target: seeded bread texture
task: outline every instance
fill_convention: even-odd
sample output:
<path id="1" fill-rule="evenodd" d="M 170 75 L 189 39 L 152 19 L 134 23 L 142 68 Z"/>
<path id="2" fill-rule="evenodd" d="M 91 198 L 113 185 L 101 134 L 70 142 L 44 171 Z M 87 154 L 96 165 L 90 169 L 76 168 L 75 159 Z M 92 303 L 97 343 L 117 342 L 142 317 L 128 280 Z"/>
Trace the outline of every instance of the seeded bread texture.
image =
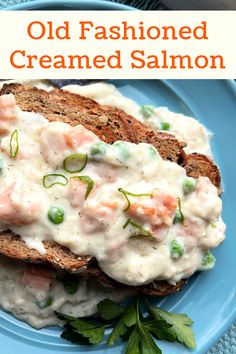
<path id="1" fill-rule="evenodd" d="M 44 262 L 44 263 L 52 265 L 53 267 L 63 269 L 63 270 L 72 272 L 83 271 L 84 267 L 86 268 L 90 262 L 92 257 L 88 256 L 81 257 L 74 254 L 67 248 L 60 245 L 59 244 L 46 241 L 42 241 L 46 251 L 45 255 L 42 255 L 37 251 L 33 249 L 28 249 L 24 243 L 19 236 L 13 235 L 11 231 L 5 231 L 0 234 L 0 252 L 2 255 L 21 260 L 35 263 L 39 263 Z"/>

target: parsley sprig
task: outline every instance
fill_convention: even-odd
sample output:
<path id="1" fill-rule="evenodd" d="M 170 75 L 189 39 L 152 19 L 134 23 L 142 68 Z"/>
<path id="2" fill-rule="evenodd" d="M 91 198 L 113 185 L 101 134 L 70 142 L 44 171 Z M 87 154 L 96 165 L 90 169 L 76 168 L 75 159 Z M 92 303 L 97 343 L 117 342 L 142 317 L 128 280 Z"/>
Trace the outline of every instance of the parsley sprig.
<path id="1" fill-rule="evenodd" d="M 97 316 L 86 319 L 76 318 L 59 313 L 56 313 L 60 319 L 66 321 L 65 328 L 61 336 L 65 339 L 78 344 L 98 344 L 102 342 L 104 338 L 106 328 L 112 328 L 105 344 L 109 347 L 114 345 L 121 340 L 126 342 L 125 354 L 161 354 L 162 351 L 155 340 L 165 340 L 171 342 L 177 341 L 190 348 L 195 348 L 194 334 L 192 328 L 193 321 L 187 315 L 168 312 L 152 305 L 147 302 L 140 304 L 140 300 L 138 296 L 126 308 L 108 299 L 102 301 L 98 304 L 98 308 Z"/>

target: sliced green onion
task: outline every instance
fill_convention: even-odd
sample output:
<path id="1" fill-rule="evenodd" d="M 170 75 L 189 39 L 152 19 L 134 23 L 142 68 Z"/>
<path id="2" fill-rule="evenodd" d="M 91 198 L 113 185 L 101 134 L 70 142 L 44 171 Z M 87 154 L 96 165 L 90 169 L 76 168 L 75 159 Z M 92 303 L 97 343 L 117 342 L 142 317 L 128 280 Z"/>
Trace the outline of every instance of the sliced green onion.
<path id="1" fill-rule="evenodd" d="M 85 167 L 87 163 L 88 159 L 88 158 L 87 154 L 79 153 L 75 153 L 77 154 L 73 154 L 66 157 L 63 162 L 63 166 L 64 170 L 70 173 L 77 173 L 82 171 Z"/>
<path id="2" fill-rule="evenodd" d="M 196 189 L 197 181 L 197 180 L 191 177 L 187 177 L 183 182 L 183 191 L 187 194 L 191 193 Z"/>
<path id="3" fill-rule="evenodd" d="M 18 131 L 16 128 L 16 131 L 15 129 L 11 135 L 10 140 L 10 155 L 12 158 L 16 158 L 19 150 L 18 132 Z"/>
<path id="4" fill-rule="evenodd" d="M 72 295 L 76 293 L 78 289 L 79 284 L 78 279 L 76 276 L 68 275 L 62 279 L 62 282 L 64 287 L 68 294 Z"/>
<path id="5" fill-rule="evenodd" d="M 148 118 L 155 114 L 155 111 L 153 106 L 152 105 L 144 104 L 146 105 L 142 105 L 140 109 L 141 114 L 146 118 Z"/>
<path id="6" fill-rule="evenodd" d="M 214 265 L 216 260 L 213 254 L 209 251 L 205 252 L 202 259 L 202 263 L 201 263 L 203 267 L 210 268 L 212 268 Z"/>
<path id="7" fill-rule="evenodd" d="M 161 125 L 160 129 L 163 130 L 168 131 L 169 130 L 171 126 L 169 122 L 163 121 L 162 123 L 161 121 Z"/>
<path id="8" fill-rule="evenodd" d="M 48 213 L 48 217 L 51 222 L 55 224 L 59 224 L 63 222 L 64 220 L 64 211 L 61 207 L 53 206 L 49 209 Z"/>
<path id="9" fill-rule="evenodd" d="M 130 207 L 131 203 L 128 197 L 126 196 L 129 195 L 134 197 L 138 197 L 147 196 L 151 198 L 153 198 L 153 195 L 151 193 L 139 194 L 135 194 L 127 191 L 121 188 L 118 188 L 118 191 L 122 193 L 126 199 L 127 203 L 127 205 L 125 209 L 122 211 L 127 211 Z"/>
<path id="10" fill-rule="evenodd" d="M 175 240 L 173 240 L 170 245 L 170 253 L 172 258 L 177 259 L 181 257 L 184 253 L 184 248 L 182 244 Z"/>
<path id="11" fill-rule="evenodd" d="M 175 224 L 179 222 L 183 223 L 184 225 L 184 216 L 182 212 L 181 203 L 181 199 L 179 198 L 177 198 L 178 205 L 178 209 L 176 210 L 173 222 Z"/>
<path id="12" fill-rule="evenodd" d="M 127 160 L 130 155 L 130 153 L 128 149 L 127 148 L 127 144 L 125 142 L 121 141 L 115 141 L 117 142 L 113 143 L 113 148 L 114 146 L 117 151 L 119 156 L 119 160 L 123 161 Z"/>
<path id="13" fill-rule="evenodd" d="M 153 239 L 153 237 L 150 231 L 147 230 L 143 228 L 141 224 L 136 223 L 130 219 L 127 219 L 127 220 L 123 226 L 123 230 L 124 229 L 129 225 L 133 226 L 135 228 L 141 232 L 140 234 L 131 235 L 130 238 L 138 236 L 142 236 L 147 237 Z"/>
<path id="14" fill-rule="evenodd" d="M 211 227 L 216 228 L 217 226 L 217 224 L 212 220 L 209 221 Z"/>
<path id="15" fill-rule="evenodd" d="M 49 188 L 57 184 L 60 185 L 64 186 L 68 184 L 68 180 L 64 175 L 60 174 L 48 174 L 43 177 L 43 185 L 45 188 Z"/>
<path id="16" fill-rule="evenodd" d="M 87 184 L 87 188 L 85 196 L 85 198 L 86 200 L 92 190 L 94 186 L 94 181 L 88 176 L 75 176 L 70 178 L 74 179 L 78 179 L 83 182 Z"/>
<path id="17" fill-rule="evenodd" d="M 52 297 L 48 297 L 47 299 L 37 302 L 37 306 L 38 305 L 40 309 L 43 309 L 52 305 L 53 300 Z"/>

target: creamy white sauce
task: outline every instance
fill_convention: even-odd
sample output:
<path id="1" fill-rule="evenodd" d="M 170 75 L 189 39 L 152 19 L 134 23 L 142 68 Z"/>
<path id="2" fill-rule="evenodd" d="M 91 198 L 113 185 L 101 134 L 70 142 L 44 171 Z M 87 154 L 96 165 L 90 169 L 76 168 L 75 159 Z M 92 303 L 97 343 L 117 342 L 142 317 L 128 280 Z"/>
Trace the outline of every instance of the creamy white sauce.
<path id="1" fill-rule="evenodd" d="M 88 175 L 96 181 L 97 187 L 84 202 L 84 191 L 79 191 L 80 202 L 76 207 L 71 205 L 78 200 L 70 191 L 68 186 L 55 186 L 46 190 L 42 185 L 42 177 L 48 173 L 55 173 L 54 163 L 61 166 L 55 170 L 70 178 L 69 174 L 62 169 L 61 163 L 64 157 L 76 151 L 67 150 L 56 156 L 53 152 L 54 141 L 49 134 L 48 141 L 52 151 L 47 151 L 50 165 L 42 154 L 42 127 L 48 127 L 50 123 L 41 116 L 18 111 L 18 118 L 11 130 L 18 129 L 20 146 L 19 159 L 12 159 L 9 155 L 9 135 L 2 139 L 1 146 L 3 150 L 5 168 L 0 176 L 1 184 L 1 191 L 12 183 L 17 182 L 17 189 L 26 191 L 31 189 L 30 200 L 33 206 L 33 195 L 37 195 L 37 204 L 41 209 L 36 221 L 30 224 L 19 226 L 10 225 L 11 229 L 20 235 L 29 247 L 37 249 L 41 253 L 45 252 L 41 240 L 53 240 L 68 247 L 78 255 L 89 254 L 95 256 L 104 272 L 120 282 L 132 285 L 148 283 L 155 279 L 165 279 L 172 283 L 190 276 L 197 270 L 203 270 L 209 268 L 202 265 L 203 255 L 207 250 L 218 246 L 224 239 L 225 226 L 221 219 L 221 201 L 214 186 L 205 178 L 199 178 L 197 190 L 187 195 L 183 191 L 183 182 L 186 177 L 185 170 L 176 164 L 162 160 L 158 153 L 151 157 L 148 144 L 136 144 L 125 143 L 131 157 L 125 163 L 117 160 L 117 152 L 111 149 L 100 162 L 91 161 L 79 175 Z M 66 294 L 61 284 L 56 282 L 50 291 L 55 299 L 54 306 L 40 311 L 35 301 L 37 294 L 29 294 L 18 280 L 20 269 L 15 272 L 15 262 L 7 266 L 1 259 L 0 282 L 0 304 L 7 311 L 11 311 L 18 317 L 37 327 L 58 323 L 52 312 L 60 308 L 61 312 L 79 316 L 88 315 L 95 311 L 97 302 L 101 299 L 109 296 L 104 289 L 87 291 L 87 283 L 81 283 L 78 293 L 72 298 Z M 161 121 L 168 121 L 171 125 L 171 131 L 180 139 L 187 143 L 186 151 L 210 154 L 209 135 L 205 128 L 193 118 L 174 113 L 165 108 L 157 108 L 153 117 L 148 121 L 141 115 L 139 105 L 121 94 L 114 86 L 107 84 L 95 84 L 83 87 L 68 86 L 64 89 L 90 97 L 102 104 L 107 104 L 119 107 L 153 127 L 159 127 Z M 154 238 L 150 240 L 143 237 L 129 238 L 137 230 L 130 225 L 124 230 L 123 226 L 128 218 L 134 216 L 123 211 L 126 205 L 125 197 L 116 189 L 120 187 L 134 193 L 154 193 L 158 195 L 167 194 L 176 199 L 181 198 L 182 210 L 186 220 L 186 225 L 165 221 L 163 229 L 152 233 Z M 65 221 L 59 225 L 51 224 L 46 215 L 51 205 L 61 205 L 65 211 Z M 101 201 L 106 203 L 112 201 L 117 203 L 119 209 L 105 217 L 95 213 L 101 209 Z M 183 256 L 177 259 L 170 256 L 170 244 L 174 239 L 185 248 Z M 143 210 L 139 206 L 136 220 L 148 231 L 152 225 L 146 219 L 141 217 Z M 80 146 L 79 152 L 90 153 L 91 143 Z M 141 201 L 149 207 L 153 200 L 147 197 Z M 72 129 L 56 123 L 58 131 Z M 94 230 L 94 226 L 105 225 L 105 229 Z M 140 199 L 130 197 L 132 204 Z M 2 223 L 0 229 L 10 228 Z M 7 295 L 14 288 L 11 298 Z M 47 83 L 39 83 L 45 87 Z M 82 212 L 82 217 L 77 216 Z"/>
<path id="2" fill-rule="evenodd" d="M 201 124 L 194 118 L 178 113 L 171 112 L 167 107 L 158 107 L 154 108 L 155 113 L 151 117 L 145 118 L 140 111 L 140 105 L 134 101 L 121 94 L 119 90 L 114 85 L 106 83 L 95 83 L 87 86 L 69 85 L 64 87 L 64 89 L 71 92 L 80 94 L 86 97 L 91 98 L 101 104 L 108 105 L 123 109 L 125 111 L 149 126 L 155 130 L 160 130 L 161 122 L 166 122 L 170 123 L 170 130 L 167 132 L 174 134 L 178 140 L 186 143 L 187 145 L 184 149 L 186 153 L 196 152 L 211 156 L 212 154 L 210 146 L 210 138 L 212 134 Z"/>
<path id="3" fill-rule="evenodd" d="M 65 90 L 73 93 L 77 93 L 94 100 L 103 105 L 110 105 L 122 109 L 155 130 L 160 130 L 161 122 L 166 122 L 170 123 L 170 130 L 167 132 L 174 134 L 179 141 L 183 141 L 187 144 L 184 149 L 186 153 L 198 152 L 212 157 L 212 153 L 210 145 L 210 139 L 212 135 L 197 119 L 178 113 L 170 111 L 167 107 L 154 107 L 155 114 L 149 118 L 145 118 L 140 111 L 140 105 L 133 100 L 123 95 L 114 85 L 106 83 L 94 83 L 94 84 L 82 86 L 76 85 L 68 85 L 63 88 Z M 49 91 L 55 88 L 49 84 L 47 80 L 23 80 L 17 81 L 11 80 L 8 82 L 21 82 L 19 83 L 30 85 Z M 0 89 L 4 83 L 0 82 Z"/>
<path id="4" fill-rule="evenodd" d="M 98 137 L 81 126 L 73 128 L 64 123 L 58 122 L 50 123 L 40 115 L 23 111 L 9 107 L 9 113 L 14 112 L 16 121 L 11 124 L 10 132 L 0 140 L 4 166 L 0 177 L 2 197 L 0 207 L 0 220 L 15 233 L 20 235 L 29 248 L 36 248 L 41 254 L 45 253 L 42 240 L 51 240 L 68 247 L 71 251 L 79 255 L 91 255 L 95 257 L 106 274 L 119 282 L 131 285 L 138 285 L 149 283 L 155 279 L 164 279 L 175 282 L 190 275 L 200 268 L 202 256 L 205 249 L 201 244 L 203 238 L 207 237 L 207 228 L 211 220 L 217 221 L 221 213 L 221 201 L 214 186 L 204 177 L 200 177 L 195 191 L 187 195 L 183 192 L 183 184 L 187 177 L 185 169 L 175 163 L 163 160 L 155 149 L 146 144 L 123 143 L 122 148 L 108 145 L 106 153 L 98 158 L 92 155 L 93 146 L 100 142 Z M 86 190 L 84 183 L 69 178 L 74 176 L 63 168 L 63 161 L 67 156 L 77 153 L 87 154 L 89 160 L 82 172 L 76 174 L 88 176 L 94 181 L 95 186 L 88 198 L 84 197 Z M 178 235 L 178 231 L 183 240 L 188 262 L 183 258 L 177 262 L 170 256 L 170 244 Z M 69 181 L 67 186 L 55 185 L 49 189 L 42 185 L 43 177 L 52 173 L 63 174 Z M 62 207 L 65 213 L 65 221 L 56 225 L 49 220 L 48 213 L 52 206 Z M 181 200 L 183 213 L 189 225 L 172 224 L 179 197 Z M 151 240 L 144 237 L 130 238 L 133 234 L 140 233 L 131 223 L 124 229 L 125 222 L 129 219 L 140 225 L 152 235 Z M 132 207 L 124 213 L 127 202 L 123 194 L 118 191 L 119 188 L 138 194 L 152 194 L 153 198 L 148 196 L 140 198 L 130 197 Z M 10 157 L 11 136 L 15 128 L 18 132 L 19 148 L 17 158 Z M 195 235 L 196 240 L 191 247 L 186 232 L 197 225 L 199 235 Z M 69 137 L 75 146 L 69 147 L 65 136 Z M 216 240 L 215 247 L 225 238 L 223 232 L 220 240 Z"/>
<path id="5" fill-rule="evenodd" d="M 57 279 L 56 275 L 60 275 L 60 273 L 52 270 L 53 280 L 49 290 L 47 291 L 36 289 L 32 287 L 22 285 L 22 279 L 23 273 L 30 267 L 22 262 L 8 260 L 4 257 L 0 257 L 0 302 L 1 306 L 5 311 L 13 313 L 15 317 L 25 321 L 36 328 L 41 328 L 46 326 L 55 325 L 61 326 L 64 323 L 55 315 L 54 311 L 77 317 L 77 316 L 84 317 L 89 316 L 95 313 L 97 309 L 97 304 L 104 299 L 108 298 L 114 301 L 119 302 L 128 296 L 132 295 L 133 291 L 122 290 L 122 291 L 105 288 L 98 284 L 94 278 L 93 279 L 80 281 L 78 289 L 76 293 L 71 295 L 65 289 L 62 282 Z M 52 298 L 52 304 L 44 308 L 40 308 L 38 305 L 49 298 Z"/>

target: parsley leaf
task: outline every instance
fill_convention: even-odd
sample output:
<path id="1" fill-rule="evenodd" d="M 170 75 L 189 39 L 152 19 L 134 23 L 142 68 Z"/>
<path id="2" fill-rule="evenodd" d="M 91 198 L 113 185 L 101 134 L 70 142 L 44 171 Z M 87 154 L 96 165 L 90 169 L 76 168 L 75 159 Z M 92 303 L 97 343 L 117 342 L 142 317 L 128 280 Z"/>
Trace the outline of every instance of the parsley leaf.
<path id="1" fill-rule="evenodd" d="M 140 354 L 162 354 L 161 350 L 157 345 L 150 334 L 147 325 L 145 328 L 145 322 L 142 321 L 142 313 L 140 313 L 140 310 L 139 299 L 137 299 L 136 304 L 136 310 L 137 322 L 136 326 L 138 330 L 138 334 L 140 342 L 139 346 L 140 350 Z"/>
<path id="2" fill-rule="evenodd" d="M 133 309 L 136 309 L 136 322 L 132 321 L 129 323 L 134 325 L 134 328 L 130 336 L 127 347 L 126 346 L 125 354 L 160 354 L 162 353 L 160 349 L 155 342 L 149 332 L 149 327 L 148 329 L 147 323 L 143 322 L 140 318 L 140 310 L 139 301 L 137 298 L 136 304 L 133 304 Z"/>
<path id="3" fill-rule="evenodd" d="M 196 347 L 193 330 L 191 326 L 192 326 L 193 322 L 187 315 L 183 314 L 179 314 L 171 313 L 159 308 L 157 308 L 153 306 L 149 306 L 149 309 L 151 313 L 156 320 L 163 320 L 167 323 L 171 325 L 173 327 L 168 328 L 168 332 L 174 336 L 176 340 L 180 342 L 193 349 Z"/>
<path id="4" fill-rule="evenodd" d="M 168 330 L 172 325 L 162 320 L 150 320 L 146 322 L 145 322 L 144 326 L 154 337 L 160 340 L 166 340 L 172 342 L 174 342 L 176 337 L 171 333 Z"/>
<path id="5" fill-rule="evenodd" d="M 126 310 L 123 316 L 123 320 L 126 326 L 129 327 L 130 327 L 136 324 L 137 321 L 136 306 L 135 306 L 136 304 L 134 300 L 129 307 Z"/>
<path id="6" fill-rule="evenodd" d="M 79 344 L 100 344 L 103 339 L 106 326 L 97 322 L 89 322 L 67 315 L 61 313 L 55 312 L 58 318 L 62 320 L 67 321 L 64 332 L 60 335 L 63 338 Z"/>
<path id="7" fill-rule="evenodd" d="M 160 348 L 157 345 L 150 334 L 149 333 L 145 328 L 146 327 L 142 327 L 142 332 L 141 330 L 139 331 L 140 337 L 140 343 L 141 353 L 139 354 L 162 354 L 162 352 Z"/>
<path id="8" fill-rule="evenodd" d="M 126 333 L 127 329 L 127 328 L 123 321 L 123 318 L 120 318 L 119 320 L 112 331 L 107 340 L 107 344 L 108 346 L 112 346 L 119 341 L 120 338 Z"/>
<path id="9" fill-rule="evenodd" d="M 139 348 L 140 340 L 139 336 L 138 329 L 135 327 L 132 332 L 128 341 L 127 348 L 126 346 L 125 354 L 140 354 Z"/>
<path id="10" fill-rule="evenodd" d="M 99 303 L 97 307 L 98 309 L 98 315 L 103 319 L 109 321 L 107 320 L 112 320 L 122 315 L 125 309 L 123 307 L 109 299 L 105 299 Z"/>
<path id="11" fill-rule="evenodd" d="M 109 336 L 107 340 L 107 346 L 111 346 L 118 342 L 124 335 L 127 331 L 129 327 L 133 326 L 136 322 L 136 311 L 135 302 L 133 302 L 124 312 L 115 326 L 113 330 Z"/>
<path id="12" fill-rule="evenodd" d="M 70 328 L 66 328 L 61 335 L 62 338 L 76 344 L 81 345 L 90 345 L 88 338 L 86 338 L 82 335 Z"/>
<path id="13" fill-rule="evenodd" d="M 143 309 L 140 305 L 138 297 L 126 308 L 108 299 L 104 300 L 98 304 L 98 316 L 87 320 L 81 319 L 59 313 L 55 314 L 62 320 L 67 321 L 64 331 L 61 336 L 65 339 L 77 344 L 97 344 L 101 343 L 104 337 L 105 328 L 115 325 L 106 342 L 107 346 L 112 346 L 121 340 L 128 342 L 125 350 L 125 354 L 162 354 L 161 350 L 156 343 L 154 338 L 161 340 L 167 340 L 171 342 L 178 341 L 191 348 L 195 347 L 194 335 L 191 326 L 193 322 L 189 317 L 183 314 L 178 314 L 170 313 L 164 310 L 157 308 L 146 303 L 146 308 L 148 312 L 147 316 L 143 316 Z"/>
<path id="14" fill-rule="evenodd" d="M 79 319 L 74 320 L 76 321 L 71 321 L 70 324 L 74 330 L 76 332 L 82 335 L 83 337 L 88 338 L 88 341 L 92 344 L 100 344 L 103 339 L 105 330 L 105 326 L 97 323 L 93 323 L 84 321 Z"/>

